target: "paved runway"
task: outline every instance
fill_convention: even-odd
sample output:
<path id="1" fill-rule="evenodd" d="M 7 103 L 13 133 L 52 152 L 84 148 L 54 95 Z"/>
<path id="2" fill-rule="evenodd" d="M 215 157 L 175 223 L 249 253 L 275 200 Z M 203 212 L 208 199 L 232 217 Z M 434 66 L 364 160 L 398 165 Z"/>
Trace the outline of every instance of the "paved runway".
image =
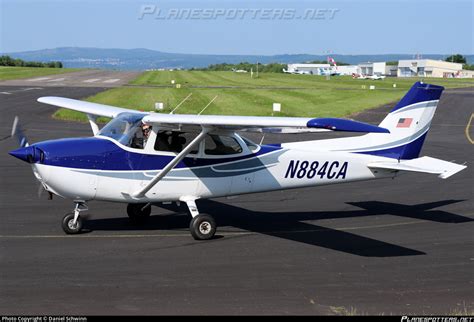
<path id="1" fill-rule="evenodd" d="M 23 79 L 17 79 L 2 81 L 0 81 L 0 86 L 14 86 L 37 87 L 116 87 L 124 85 L 138 76 L 142 72 L 126 71 L 116 71 L 106 70 L 88 69 L 69 73 L 34 77 Z M 4 91 L 8 93 L 8 88 Z"/>
<path id="2" fill-rule="evenodd" d="M 29 166 L 6 154 L 16 145 L 8 136 L 14 115 L 19 115 L 30 141 L 91 134 L 89 125 L 50 120 L 54 108 L 36 102 L 36 98 L 47 94 L 77 98 L 91 95 L 104 89 L 91 87 L 75 88 L 47 87 L 40 89 L 0 87 L 0 92 L 11 90 L 11 94 L 0 95 L 0 168 L 0 313 L 5 314 L 334 314 L 355 311 L 360 314 L 449 314 L 457 310 L 474 312 L 474 218 L 473 185 L 474 174 L 473 131 L 465 128 L 474 110 L 474 91 L 470 89 L 445 91 L 421 155 L 469 163 L 468 169 L 445 181 L 431 175 L 407 174 L 395 180 L 387 179 L 376 181 L 248 195 L 235 198 L 200 202 L 201 211 L 213 214 L 219 225 L 218 238 L 205 242 L 193 241 L 188 232 L 189 218 L 183 209 L 154 208 L 152 217 L 147 226 L 134 226 L 128 222 L 124 205 L 99 202 L 90 203 L 90 215 L 86 227 L 90 232 L 77 236 L 64 236 L 60 226 L 61 217 L 72 209 L 72 202 L 56 198 L 52 201 L 37 197 L 37 185 Z M 359 120 L 376 122 L 383 116 L 382 109 L 358 115 Z M 266 143 L 296 138 L 272 136 L 265 139 Z"/>

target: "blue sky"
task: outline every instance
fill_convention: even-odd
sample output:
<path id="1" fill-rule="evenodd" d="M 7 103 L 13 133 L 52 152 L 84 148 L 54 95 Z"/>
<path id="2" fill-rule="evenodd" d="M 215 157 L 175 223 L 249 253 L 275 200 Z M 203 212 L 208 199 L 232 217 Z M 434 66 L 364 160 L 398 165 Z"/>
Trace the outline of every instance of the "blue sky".
<path id="1" fill-rule="evenodd" d="M 0 52 L 14 52 L 67 46 L 113 48 L 146 48 L 168 52 L 214 54 L 273 54 L 296 53 L 324 54 L 328 52 L 343 54 L 381 54 L 390 53 L 427 54 L 474 53 L 473 26 L 473 1 L 407 1 L 297 1 L 281 0 L 227 1 L 136 0 L 124 1 L 110 0 L 82 1 L 50 0 L 1 0 Z"/>

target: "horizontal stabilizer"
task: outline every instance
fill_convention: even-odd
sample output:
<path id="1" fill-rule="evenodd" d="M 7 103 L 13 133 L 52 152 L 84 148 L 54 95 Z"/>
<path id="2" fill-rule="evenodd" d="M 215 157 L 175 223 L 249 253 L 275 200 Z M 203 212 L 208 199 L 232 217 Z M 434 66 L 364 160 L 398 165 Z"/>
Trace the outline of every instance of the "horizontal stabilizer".
<path id="1" fill-rule="evenodd" d="M 388 129 L 365 123 L 351 120 L 347 119 L 331 118 L 316 118 L 309 121 L 308 120 L 307 127 L 312 128 L 327 129 L 335 131 L 361 132 L 374 133 L 391 133 Z"/>
<path id="2" fill-rule="evenodd" d="M 384 162 L 386 161 L 369 163 L 368 166 L 369 168 L 378 169 L 386 169 L 402 171 L 408 171 L 438 174 L 440 178 L 445 179 L 466 168 L 467 166 L 454 163 L 438 159 L 425 156 L 425 157 L 418 158 L 409 160 L 402 160 L 399 162 Z"/>

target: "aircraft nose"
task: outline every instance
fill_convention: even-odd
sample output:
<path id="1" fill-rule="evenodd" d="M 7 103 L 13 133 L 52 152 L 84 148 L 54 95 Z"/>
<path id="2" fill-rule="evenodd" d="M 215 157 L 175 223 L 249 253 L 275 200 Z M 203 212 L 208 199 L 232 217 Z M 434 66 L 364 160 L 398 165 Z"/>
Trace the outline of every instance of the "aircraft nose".
<path id="1" fill-rule="evenodd" d="M 19 159 L 28 163 L 33 163 L 42 162 L 44 159 L 44 152 L 38 148 L 33 146 L 27 146 L 29 147 L 25 147 L 14 150 L 9 152 L 9 154 Z"/>

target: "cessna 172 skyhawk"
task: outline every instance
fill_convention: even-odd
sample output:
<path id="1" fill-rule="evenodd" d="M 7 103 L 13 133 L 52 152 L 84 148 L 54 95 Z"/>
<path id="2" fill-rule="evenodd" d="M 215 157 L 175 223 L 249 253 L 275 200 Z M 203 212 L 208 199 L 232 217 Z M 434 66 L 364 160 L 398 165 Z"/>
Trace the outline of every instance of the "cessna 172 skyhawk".
<path id="1" fill-rule="evenodd" d="M 94 136 L 85 138 L 72 138 L 46 141 L 29 145 L 18 126 L 14 125 L 13 133 L 19 138 L 21 147 L 10 154 L 31 164 L 34 174 L 48 192 L 75 201 L 75 210 L 63 217 L 62 226 L 67 234 L 80 233 L 82 226 L 80 212 L 87 210 L 86 202 L 94 200 L 128 203 L 127 211 L 131 219 L 145 218 L 150 215 L 152 205 L 162 202 L 185 202 L 191 215 L 190 232 L 195 239 L 202 240 L 213 238 L 217 226 L 211 216 L 199 213 L 196 201 L 201 199 L 275 190 L 394 177 L 402 170 L 437 174 L 444 179 L 462 170 L 467 166 L 419 155 L 444 87 L 417 82 L 378 126 L 344 119 L 197 115 L 166 114 L 145 112 L 57 97 L 40 97 L 39 102 L 87 113 Z M 365 132 L 362 136 L 268 145 L 258 145 L 236 133 L 242 131 L 273 132 L 332 131 Z M 96 122 L 98 115 L 113 119 L 100 130 Z"/>

